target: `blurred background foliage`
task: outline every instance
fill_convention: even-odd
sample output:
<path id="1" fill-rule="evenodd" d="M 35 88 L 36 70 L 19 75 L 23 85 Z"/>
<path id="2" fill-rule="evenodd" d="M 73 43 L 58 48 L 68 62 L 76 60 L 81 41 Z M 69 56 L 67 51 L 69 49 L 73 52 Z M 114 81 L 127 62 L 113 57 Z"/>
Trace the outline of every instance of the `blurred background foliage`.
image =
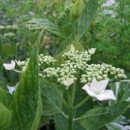
<path id="1" fill-rule="evenodd" d="M 28 53 L 30 49 L 30 45 L 34 43 L 38 34 L 38 30 L 34 29 L 35 30 L 29 30 L 25 28 L 22 24 L 34 18 L 45 18 L 49 19 L 53 23 L 55 23 L 61 31 L 67 36 L 74 30 L 69 28 L 75 28 L 75 26 L 71 27 L 71 21 L 68 20 L 69 14 L 69 5 L 71 8 L 71 0 L 67 4 L 68 0 L 39 0 L 0 0 L 0 25 L 6 28 L 0 28 L 0 50 L 1 56 L 14 58 L 23 59 L 28 56 Z M 85 34 L 80 40 L 80 41 L 86 49 L 92 47 L 98 48 L 96 54 L 93 58 L 92 62 L 103 62 L 112 64 L 117 67 L 123 67 L 128 73 L 130 70 L 130 36 L 129 38 L 130 30 L 130 0 L 115 0 L 115 2 L 110 2 L 107 0 L 99 0 L 98 10 L 96 14 L 95 18 L 88 29 Z M 54 54 L 58 49 L 62 42 L 63 44 L 63 39 L 47 32 L 43 37 L 44 40 L 48 46 L 49 52 Z M 17 28 L 10 27 L 13 25 L 17 25 Z"/>

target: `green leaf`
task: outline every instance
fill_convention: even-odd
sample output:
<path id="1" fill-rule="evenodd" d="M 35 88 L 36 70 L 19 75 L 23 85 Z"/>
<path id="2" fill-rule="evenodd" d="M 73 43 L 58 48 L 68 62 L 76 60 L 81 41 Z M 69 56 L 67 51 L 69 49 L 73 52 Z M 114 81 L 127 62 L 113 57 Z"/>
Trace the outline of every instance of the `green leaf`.
<path id="1" fill-rule="evenodd" d="M 84 0 L 84 6 L 85 6 L 82 14 L 78 22 L 78 33 L 80 39 L 86 31 L 93 19 L 95 14 L 96 14 L 96 12 L 98 5 L 98 0 Z"/>
<path id="2" fill-rule="evenodd" d="M 58 114 L 54 116 L 54 121 L 56 130 L 67 130 L 68 128 L 68 124 L 66 123 L 68 123 L 66 119 L 60 114 Z"/>
<path id="3" fill-rule="evenodd" d="M 13 45 L 10 44 L 12 43 L 7 43 L 3 45 L 2 48 L 2 53 L 3 51 L 2 55 L 4 56 L 8 56 L 12 57 L 16 55 L 17 51 L 15 46 Z"/>
<path id="4" fill-rule="evenodd" d="M 41 116 L 41 121 L 39 127 L 40 128 L 44 126 L 45 125 L 49 124 L 49 120 L 53 118 L 50 116 Z"/>
<path id="5" fill-rule="evenodd" d="M 0 104 L 0 130 L 9 130 L 11 123 L 12 116 L 11 111 L 7 108 L 1 103 Z"/>
<path id="6" fill-rule="evenodd" d="M 68 122 L 66 118 L 60 114 L 56 114 L 54 117 L 54 121 L 56 130 L 67 130 L 68 128 Z M 74 127 L 73 129 L 76 130 L 86 130 L 78 123 L 80 122 L 75 121 L 77 122 L 74 122 L 73 128 Z"/>
<path id="7" fill-rule="evenodd" d="M 8 92 L 5 90 L 1 88 L 0 89 L 0 102 L 5 106 L 9 108 L 11 107 L 12 99 L 12 95 Z"/>
<path id="8" fill-rule="evenodd" d="M 13 97 L 13 118 L 12 125 L 10 129 L 11 130 L 37 130 L 39 126 L 41 114 L 41 95 L 39 81 L 38 70 L 39 72 L 38 64 L 38 60 L 39 46 L 43 32 L 42 30 L 37 40 L 35 45 L 33 46 L 29 62 L 25 71 L 20 81 L 16 91 Z"/>
<path id="9" fill-rule="evenodd" d="M 80 118 L 80 122 L 81 126 L 82 126 L 87 130 L 94 130 L 98 129 L 107 124 L 113 121 L 114 120 L 126 110 L 127 110 L 128 106 L 129 108 L 130 102 L 122 101 L 119 102 L 114 104 L 114 105 L 106 107 L 95 108 L 87 112 Z"/>
<path id="10" fill-rule="evenodd" d="M 26 25 L 27 25 L 31 28 L 34 29 L 32 28 L 40 29 L 38 28 L 42 29 L 40 28 L 47 30 L 52 33 L 58 36 L 65 38 L 64 34 L 61 32 L 57 26 L 47 19 L 41 18 L 36 18 L 34 19 L 33 19 L 27 22 Z"/>
<path id="11" fill-rule="evenodd" d="M 61 101 L 55 90 L 56 90 L 60 93 L 60 92 L 57 87 L 59 87 L 53 83 L 50 82 L 44 79 L 41 79 L 40 82 L 42 97 L 43 108 L 42 115 L 46 116 L 50 115 L 54 115 L 58 113 L 59 113 L 59 109 L 60 111 L 62 110 L 61 105 Z M 55 86 L 55 89 L 54 88 Z"/>

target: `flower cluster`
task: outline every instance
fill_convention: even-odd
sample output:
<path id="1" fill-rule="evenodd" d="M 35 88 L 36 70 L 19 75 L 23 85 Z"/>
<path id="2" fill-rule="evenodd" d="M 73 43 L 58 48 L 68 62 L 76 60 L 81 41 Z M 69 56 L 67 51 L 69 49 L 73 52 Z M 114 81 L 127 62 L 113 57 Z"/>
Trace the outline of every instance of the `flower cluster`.
<path id="1" fill-rule="evenodd" d="M 117 68 L 116 68 L 111 65 L 105 64 L 106 63 L 98 64 L 93 64 L 89 65 L 87 62 L 91 59 L 91 55 L 94 54 L 96 49 L 94 48 L 90 49 L 86 51 L 80 52 L 74 49 L 75 48 L 70 48 L 72 49 L 68 52 L 66 52 L 62 55 L 65 60 L 64 64 L 61 64 L 59 67 L 55 68 L 48 68 L 44 70 L 43 71 L 44 77 L 52 79 L 54 82 L 56 81 L 62 84 L 63 84 L 66 79 L 73 79 L 73 81 L 79 80 L 81 84 L 89 84 L 91 83 L 93 78 L 94 78 L 98 81 L 104 80 L 109 78 L 109 79 L 117 81 L 126 78 L 126 75 L 124 74 L 124 70 Z"/>
<path id="2" fill-rule="evenodd" d="M 63 56 L 64 59 L 69 60 L 72 62 L 77 62 L 75 63 L 80 62 L 86 62 L 90 60 L 91 60 L 91 56 L 88 52 L 88 51 L 81 52 L 81 53 L 77 50 L 75 51 L 71 50 L 71 51 L 64 53 Z"/>
<path id="3" fill-rule="evenodd" d="M 120 69 L 121 68 L 116 68 L 111 65 L 105 64 L 106 63 L 98 64 L 90 64 L 89 66 L 88 62 L 91 58 L 91 54 L 92 56 L 94 54 L 96 49 L 94 48 L 84 51 L 81 52 L 77 50 L 75 50 L 74 46 L 71 46 L 71 50 L 67 52 L 66 52 L 61 56 L 63 57 L 65 61 L 59 67 L 55 67 L 55 65 L 56 59 L 50 56 L 45 56 L 42 54 L 39 55 L 39 65 L 40 69 L 39 74 L 40 77 L 47 78 L 50 80 L 59 84 L 59 83 L 65 86 L 66 90 L 67 89 L 75 82 L 76 82 L 77 80 L 79 85 L 80 83 L 84 85 L 82 89 L 84 89 L 87 93 L 89 95 L 96 98 L 97 99 L 102 101 L 103 100 L 107 100 L 111 99 L 112 100 L 116 100 L 116 98 L 112 90 L 107 90 L 106 88 L 109 81 L 113 81 L 114 80 L 116 81 L 121 80 L 126 78 L 126 75 L 124 74 L 124 70 Z M 28 63 L 29 59 L 25 60 L 27 61 L 16 61 L 17 65 L 21 67 L 24 72 Z M 11 64 L 3 64 L 6 70 L 13 70 L 18 71 L 13 68 L 15 67 L 15 62 L 11 60 Z"/>
<path id="4" fill-rule="evenodd" d="M 10 37 L 10 38 L 15 36 L 15 33 L 9 32 L 10 33 L 6 33 L 5 32 L 4 37 Z"/>
<path id="5" fill-rule="evenodd" d="M 28 63 L 29 59 L 28 59 L 24 61 L 16 61 L 17 65 L 21 68 L 23 72 L 25 71 Z"/>
<path id="6" fill-rule="evenodd" d="M 39 65 L 42 69 L 42 67 L 46 68 L 54 65 L 56 61 L 52 56 L 45 56 L 42 54 L 40 54 L 39 57 Z"/>
<path id="7" fill-rule="evenodd" d="M 18 28 L 18 26 L 16 25 L 8 25 L 6 26 L 0 25 L 0 30 L 6 30 L 4 29 L 11 30 L 17 30 Z"/>
<path id="8" fill-rule="evenodd" d="M 86 83 L 90 83 L 94 77 L 99 81 L 109 78 L 112 80 L 119 81 L 117 80 L 125 79 L 126 77 L 125 73 L 124 75 L 124 70 L 120 69 L 121 68 L 116 68 L 111 65 L 106 64 L 102 63 L 104 64 L 99 65 L 101 64 L 95 64 L 87 65 L 86 69 L 85 67 L 84 70 L 84 71 L 82 75 L 81 76 L 81 80 L 80 78 L 81 83 L 86 84 Z"/>

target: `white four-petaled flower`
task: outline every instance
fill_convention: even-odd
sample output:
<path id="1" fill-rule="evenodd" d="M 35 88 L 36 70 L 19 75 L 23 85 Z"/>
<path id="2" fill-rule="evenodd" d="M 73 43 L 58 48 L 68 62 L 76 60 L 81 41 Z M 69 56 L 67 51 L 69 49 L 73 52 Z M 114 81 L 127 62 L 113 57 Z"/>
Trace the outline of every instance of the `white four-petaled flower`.
<path id="1" fill-rule="evenodd" d="M 15 61 L 11 61 L 11 63 L 7 63 L 9 64 L 5 63 L 3 65 L 6 70 L 13 70 L 15 67 Z"/>
<path id="2" fill-rule="evenodd" d="M 68 90 L 69 86 L 71 86 L 73 84 L 74 80 L 73 78 L 68 78 L 63 81 L 61 83 L 67 87 Z"/>
<path id="3" fill-rule="evenodd" d="M 106 100 L 116 100 L 116 98 L 112 90 L 105 90 L 107 86 L 109 79 L 103 80 L 98 82 L 96 79 L 97 78 L 93 78 L 92 82 L 91 82 L 90 86 L 86 84 L 82 89 L 84 89 L 88 94 L 89 95 L 96 98 L 97 99 L 101 101 Z"/>
<path id="4" fill-rule="evenodd" d="M 89 54 L 91 54 L 91 55 L 95 53 L 96 49 L 97 48 L 92 48 L 88 50 Z"/>

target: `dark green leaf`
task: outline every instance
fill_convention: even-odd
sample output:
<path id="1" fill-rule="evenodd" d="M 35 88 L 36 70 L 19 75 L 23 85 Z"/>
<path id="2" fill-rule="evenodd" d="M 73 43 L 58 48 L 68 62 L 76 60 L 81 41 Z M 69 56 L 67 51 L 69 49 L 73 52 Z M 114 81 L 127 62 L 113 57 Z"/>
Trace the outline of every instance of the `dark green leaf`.
<path id="1" fill-rule="evenodd" d="M 61 106 L 61 101 L 55 90 L 56 88 L 58 92 L 59 91 L 59 94 L 60 92 L 58 89 L 57 87 L 59 87 L 53 83 L 50 82 L 44 79 L 41 79 L 40 82 L 42 97 L 43 108 L 42 115 L 46 116 L 49 115 L 55 115 L 55 114 L 60 112 L 58 111 L 62 109 Z M 55 88 L 55 89 L 52 88 L 56 87 Z"/>
<path id="2" fill-rule="evenodd" d="M 80 124 L 87 130 L 95 130 L 100 128 L 106 124 L 107 124 L 113 121 L 114 120 L 126 110 L 127 110 L 127 109 L 130 104 L 130 102 L 122 101 L 118 103 L 115 103 L 114 105 L 106 107 L 102 107 L 93 109 L 89 111 L 82 116 L 82 119 L 80 119 Z"/>
<path id="3" fill-rule="evenodd" d="M 8 92 L 5 90 L 1 88 L 0 89 L 0 102 L 8 108 L 12 107 L 11 106 L 12 99 L 12 95 Z"/>
<path id="4" fill-rule="evenodd" d="M 66 118 L 60 114 L 56 114 L 54 117 L 54 121 L 56 129 L 57 130 L 67 130 L 68 128 L 68 122 Z M 77 122 L 74 122 L 73 128 L 74 127 L 73 129 L 76 130 L 86 130 L 78 123 L 80 122 L 75 121 Z"/>

